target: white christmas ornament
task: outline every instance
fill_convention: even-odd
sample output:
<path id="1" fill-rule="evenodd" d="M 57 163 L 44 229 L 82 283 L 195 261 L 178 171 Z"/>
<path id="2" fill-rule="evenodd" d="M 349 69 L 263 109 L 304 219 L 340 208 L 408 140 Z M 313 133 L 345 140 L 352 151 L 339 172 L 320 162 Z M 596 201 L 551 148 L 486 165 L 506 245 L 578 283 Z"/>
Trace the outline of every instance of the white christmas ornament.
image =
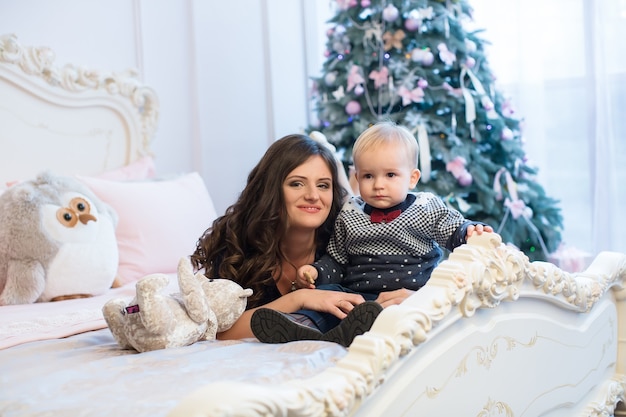
<path id="1" fill-rule="evenodd" d="M 465 45 L 469 54 L 470 53 L 476 52 L 477 48 L 477 46 L 475 42 L 469 39 L 465 39 Z"/>
<path id="2" fill-rule="evenodd" d="M 395 21 L 398 17 L 399 16 L 399 12 L 397 8 L 396 7 L 392 5 L 388 5 L 388 6 L 384 8 L 382 14 L 383 20 L 388 21 L 386 22 L 391 22 Z"/>
<path id="3" fill-rule="evenodd" d="M 425 56 L 426 50 L 420 49 L 413 49 L 411 52 L 411 57 L 412 61 L 417 62 L 421 62 Z"/>
<path id="4" fill-rule="evenodd" d="M 324 77 L 324 81 L 328 87 L 334 85 L 335 81 L 336 81 L 337 75 L 335 72 L 330 72 Z"/>
<path id="5" fill-rule="evenodd" d="M 434 54 L 428 50 L 427 50 L 422 58 L 422 65 L 427 66 L 429 66 L 433 64 L 434 60 Z"/>

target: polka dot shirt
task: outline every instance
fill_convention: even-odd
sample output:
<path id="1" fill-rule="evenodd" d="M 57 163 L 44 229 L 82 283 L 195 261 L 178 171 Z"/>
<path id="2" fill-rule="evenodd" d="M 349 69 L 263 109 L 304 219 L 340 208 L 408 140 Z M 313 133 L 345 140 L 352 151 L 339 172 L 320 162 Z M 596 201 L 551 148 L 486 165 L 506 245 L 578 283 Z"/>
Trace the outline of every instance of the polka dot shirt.
<path id="1" fill-rule="evenodd" d="M 431 192 L 409 193 L 405 202 L 384 211 L 401 210 L 401 214 L 389 222 L 373 223 L 370 216 L 373 207 L 367 205 L 360 197 L 354 197 L 345 203 L 336 221 L 334 233 L 327 247 L 327 254 L 314 263 L 318 271 L 318 279 L 316 285 L 335 283 L 361 293 L 375 293 L 402 288 L 416 290 L 424 285 L 443 254 L 441 246 L 451 250 L 464 243 L 467 226 L 476 223 L 468 221 L 457 211 L 449 207 L 438 197 Z"/>

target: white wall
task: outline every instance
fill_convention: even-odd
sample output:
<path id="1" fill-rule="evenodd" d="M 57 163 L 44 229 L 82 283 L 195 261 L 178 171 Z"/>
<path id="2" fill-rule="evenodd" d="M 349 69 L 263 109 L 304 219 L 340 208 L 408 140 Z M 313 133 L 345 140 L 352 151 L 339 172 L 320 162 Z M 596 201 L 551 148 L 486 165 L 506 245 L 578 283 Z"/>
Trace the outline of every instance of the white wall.
<path id="1" fill-rule="evenodd" d="M 89 68 L 116 71 L 137 68 L 144 83 L 156 89 L 160 102 L 160 120 L 153 146 L 160 175 L 168 175 L 195 170 L 202 173 L 219 213 L 233 203 L 244 184 L 248 173 L 271 142 L 285 134 L 299 132 L 307 126 L 309 77 L 307 72 L 320 67 L 323 57 L 309 51 L 322 51 L 318 29 L 328 12 L 327 0 L 245 0 L 231 1 L 185 0 L 0 0 L 0 33 L 15 33 L 22 45 L 51 47 L 56 54 L 57 65 L 68 63 Z"/>

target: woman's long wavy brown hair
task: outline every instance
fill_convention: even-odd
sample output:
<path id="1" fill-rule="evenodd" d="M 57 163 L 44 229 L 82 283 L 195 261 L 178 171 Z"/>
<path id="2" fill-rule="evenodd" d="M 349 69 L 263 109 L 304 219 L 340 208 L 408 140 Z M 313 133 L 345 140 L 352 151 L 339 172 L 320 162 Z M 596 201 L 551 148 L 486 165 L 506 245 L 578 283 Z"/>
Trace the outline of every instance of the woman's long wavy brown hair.
<path id="1" fill-rule="evenodd" d="M 347 191 L 338 182 L 338 169 L 333 153 L 323 145 L 311 139 L 307 136 L 294 134 L 283 137 L 272 144 L 259 162 L 249 174 L 246 185 L 236 202 L 228 208 L 223 216 L 217 218 L 198 240 L 195 251 L 190 259 L 196 270 L 204 270 L 204 274 L 210 278 L 227 278 L 237 282 L 243 287 L 253 289 L 253 294 L 248 300 L 248 308 L 255 307 L 267 301 L 268 291 L 276 291 L 273 276 L 280 268 L 283 258 L 280 248 L 280 243 L 286 231 L 287 215 L 283 193 L 283 183 L 288 174 L 313 156 L 318 155 L 324 159 L 332 174 L 333 198 L 329 216 L 316 233 L 317 251 L 324 251 L 330 237 L 335 220 Z"/>

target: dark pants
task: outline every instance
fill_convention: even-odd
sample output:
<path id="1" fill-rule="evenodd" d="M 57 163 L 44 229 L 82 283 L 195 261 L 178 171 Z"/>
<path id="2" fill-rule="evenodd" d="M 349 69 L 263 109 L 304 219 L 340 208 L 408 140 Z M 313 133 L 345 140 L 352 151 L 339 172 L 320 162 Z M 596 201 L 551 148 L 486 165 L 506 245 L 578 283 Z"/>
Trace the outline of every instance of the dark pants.
<path id="1" fill-rule="evenodd" d="M 341 319 L 330 313 L 321 312 L 310 310 L 300 310 L 295 313 L 297 314 L 301 314 L 306 316 L 313 321 L 319 330 L 323 333 L 325 333 L 335 327 L 340 323 Z M 375 301 L 378 296 L 377 294 L 359 293 L 344 287 L 338 284 L 324 284 L 316 287 L 318 288 L 316 289 L 337 291 L 351 293 L 360 294 L 364 297 L 366 301 Z"/>

